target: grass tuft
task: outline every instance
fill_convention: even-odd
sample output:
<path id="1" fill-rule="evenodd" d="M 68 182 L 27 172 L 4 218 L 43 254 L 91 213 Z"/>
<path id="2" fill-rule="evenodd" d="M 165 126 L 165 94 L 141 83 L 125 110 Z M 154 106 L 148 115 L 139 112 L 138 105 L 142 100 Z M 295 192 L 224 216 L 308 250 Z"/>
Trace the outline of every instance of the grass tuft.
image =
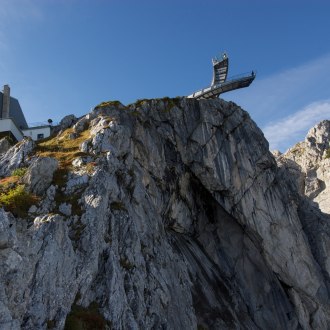
<path id="1" fill-rule="evenodd" d="M 20 177 L 24 176 L 27 171 L 27 168 L 25 167 L 23 168 L 18 168 L 12 171 L 11 176 L 15 176 Z"/>
<path id="2" fill-rule="evenodd" d="M 112 202 L 110 205 L 111 210 L 126 211 L 127 211 L 124 204 L 121 202 L 119 202 L 115 201 L 117 202 Z"/>
<path id="3" fill-rule="evenodd" d="M 69 135 L 74 131 L 71 127 L 63 132 L 60 136 L 53 137 L 52 139 L 38 143 L 36 148 L 36 152 L 38 156 L 43 157 L 51 157 L 56 158 L 59 162 L 59 167 L 61 168 L 71 166 L 72 161 L 76 158 L 80 156 L 85 156 L 86 154 L 80 151 L 80 145 L 86 140 L 90 137 L 90 130 L 86 130 L 80 133 L 76 139 L 70 139 Z"/>
<path id="4" fill-rule="evenodd" d="M 96 108 L 108 107 L 112 106 L 117 108 L 120 107 L 122 108 L 123 106 L 120 101 L 116 100 L 112 101 L 108 101 L 102 102 L 95 107 Z M 125 106 L 124 108 L 126 108 Z"/>
<path id="5" fill-rule="evenodd" d="M 10 186 L 13 186 L 17 184 L 20 178 L 19 176 L 11 176 L 7 177 L 0 179 L 0 192 L 6 192 Z"/>
<path id="6" fill-rule="evenodd" d="M 38 197 L 24 190 L 24 185 L 17 185 L 17 186 L 7 191 L 0 194 L 0 205 L 5 208 L 5 210 L 10 212 L 19 217 L 25 217 L 28 215 L 28 211 L 31 206 L 39 201 Z"/>
<path id="7" fill-rule="evenodd" d="M 76 304 L 73 304 L 71 310 L 66 319 L 64 330 L 104 330 L 111 327 L 111 323 L 107 321 L 99 311 L 99 306 L 96 302 L 92 302 L 87 308 L 85 308 Z"/>
<path id="8" fill-rule="evenodd" d="M 329 147 L 326 151 L 325 155 L 325 159 L 330 158 L 330 149 Z"/>
<path id="9" fill-rule="evenodd" d="M 119 261 L 120 264 L 122 268 L 128 271 L 134 268 L 134 265 L 126 258 L 121 258 Z"/>

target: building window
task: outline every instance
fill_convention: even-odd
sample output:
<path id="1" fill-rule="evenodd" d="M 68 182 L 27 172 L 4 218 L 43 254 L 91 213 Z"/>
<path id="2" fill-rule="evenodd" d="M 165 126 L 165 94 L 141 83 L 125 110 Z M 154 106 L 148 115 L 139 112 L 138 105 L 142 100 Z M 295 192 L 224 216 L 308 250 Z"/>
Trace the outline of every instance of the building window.
<path id="1" fill-rule="evenodd" d="M 38 134 L 37 135 L 37 140 L 42 139 L 44 138 L 44 134 L 42 133 Z"/>

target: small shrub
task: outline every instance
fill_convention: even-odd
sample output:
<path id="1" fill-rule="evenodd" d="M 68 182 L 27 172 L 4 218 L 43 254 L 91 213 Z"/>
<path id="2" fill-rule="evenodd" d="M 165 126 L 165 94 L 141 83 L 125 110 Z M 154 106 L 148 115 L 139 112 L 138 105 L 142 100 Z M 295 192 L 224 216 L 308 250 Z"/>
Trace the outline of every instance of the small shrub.
<path id="1" fill-rule="evenodd" d="M 11 176 L 7 177 L 0 179 L 0 192 L 6 192 L 6 191 L 10 185 L 14 185 L 13 186 L 19 181 L 19 177 L 15 176 Z"/>
<path id="2" fill-rule="evenodd" d="M 58 186 L 58 187 L 62 187 L 65 186 L 69 172 L 69 169 L 67 168 L 60 167 L 55 171 L 53 175 L 53 179 L 52 183 Z"/>
<path id="3" fill-rule="evenodd" d="M 73 132 L 72 128 L 69 128 L 60 135 L 49 140 L 40 142 L 37 142 L 36 152 L 39 157 L 52 157 L 57 159 L 60 163 L 59 167 L 66 168 L 70 167 L 73 160 L 77 157 L 87 155 L 80 151 L 80 147 L 81 143 L 90 138 L 90 130 L 86 130 L 78 134 L 75 139 L 70 139 L 69 136 Z"/>
<path id="4" fill-rule="evenodd" d="M 88 174 L 92 174 L 95 170 L 95 166 L 97 166 L 97 163 L 95 162 L 90 162 L 86 164 L 86 170 Z"/>
<path id="5" fill-rule="evenodd" d="M 147 99 L 137 99 L 135 103 L 135 106 L 138 107 L 142 106 L 143 104 L 144 103 L 150 101 Z"/>
<path id="6" fill-rule="evenodd" d="M 203 325 L 199 324 L 197 326 L 197 330 L 207 330 Z"/>
<path id="7" fill-rule="evenodd" d="M 126 258 L 121 258 L 119 262 L 120 262 L 121 267 L 128 271 L 134 268 L 134 265 Z"/>
<path id="8" fill-rule="evenodd" d="M 12 176 L 16 176 L 20 177 L 24 176 L 27 171 L 27 168 L 18 168 L 14 170 L 13 170 L 11 174 Z"/>
<path id="9" fill-rule="evenodd" d="M 111 328 L 111 324 L 107 321 L 99 311 L 99 307 L 97 303 L 93 301 L 87 308 L 74 304 L 71 309 L 71 310 L 66 319 L 64 330 L 102 330 L 107 328 Z"/>
<path id="10" fill-rule="evenodd" d="M 328 148 L 325 153 L 325 158 L 327 158 L 325 159 L 330 158 L 330 148 Z"/>
<path id="11" fill-rule="evenodd" d="M 136 116 L 140 116 L 141 114 L 139 111 L 135 110 L 134 110 L 130 112 L 131 115 Z"/>
<path id="12" fill-rule="evenodd" d="M 17 185 L 16 187 L 6 192 L 0 194 L 0 205 L 5 208 L 6 211 L 10 211 L 16 216 L 23 217 L 27 216 L 27 212 L 31 205 L 35 204 L 39 200 L 36 196 L 29 193 L 24 190 L 24 185 Z"/>
<path id="13" fill-rule="evenodd" d="M 70 194 L 66 194 L 62 192 L 58 189 L 55 195 L 56 207 L 59 208 L 60 204 L 65 203 L 71 204 L 71 209 L 72 215 L 76 215 L 81 216 L 83 213 L 83 209 L 80 203 L 80 199 L 82 192 L 83 188 L 80 188 L 80 189 Z"/>
<path id="14" fill-rule="evenodd" d="M 77 221 L 72 227 L 73 231 L 73 235 L 70 236 L 71 239 L 76 242 L 79 241 L 83 233 L 86 226 L 81 221 Z"/>
<path id="15" fill-rule="evenodd" d="M 47 329 L 55 329 L 56 325 L 54 320 L 48 320 L 47 323 Z"/>
<path id="16" fill-rule="evenodd" d="M 109 101 L 103 102 L 96 106 L 96 108 L 101 107 L 107 107 L 112 106 L 117 107 L 121 105 L 121 102 L 117 100 L 113 100 L 115 101 Z"/>
<path id="17" fill-rule="evenodd" d="M 167 97 L 163 97 L 165 98 L 159 99 L 163 101 L 165 105 L 165 109 L 164 112 L 168 112 L 174 107 L 180 107 L 180 103 L 181 99 L 180 97 L 171 98 Z"/>
<path id="18" fill-rule="evenodd" d="M 121 202 L 112 202 L 110 205 L 110 206 L 112 210 L 116 210 L 121 211 L 119 210 L 126 211 L 126 209 L 123 203 Z"/>

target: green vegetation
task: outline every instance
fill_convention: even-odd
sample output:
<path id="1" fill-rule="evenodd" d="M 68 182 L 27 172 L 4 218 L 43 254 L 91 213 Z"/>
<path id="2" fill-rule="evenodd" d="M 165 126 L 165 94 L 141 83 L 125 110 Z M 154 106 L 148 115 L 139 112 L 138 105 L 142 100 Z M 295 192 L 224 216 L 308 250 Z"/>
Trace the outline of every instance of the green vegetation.
<path id="1" fill-rule="evenodd" d="M 291 150 L 292 154 L 296 157 L 300 157 L 304 154 L 305 150 L 305 149 L 302 143 L 300 142 L 296 144 Z"/>
<path id="2" fill-rule="evenodd" d="M 10 212 L 19 217 L 27 217 L 29 208 L 34 204 L 38 203 L 39 199 L 37 196 L 26 191 L 24 185 L 20 183 L 20 179 L 26 172 L 28 168 L 19 168 L 12 171 L 12 175 L 4 178 L 0 179 L 0 206 L 4 208 L 8 212 Z"/>
<path id="3" fill-rule="evenodd" d="M 87 126 L 85 131 L 81 132 L 75 139 L 70 139 L 69 137 L 73 132 L 72 128 L 67 129 L 59 136 L 39 142 L 36 148 L 36 154 L 41 157 L 51 157 L 56 159 L 59 161 L 59 165 L 58 170 L 54 174 L 53 183 L 59 186 L 63 186 L 66 182 L 66 177 L 68 173 L 72 167 L 72 161 L 76 158 L 80 156 L 86 156 L 87 154 L 80 151 L 80 145 L 86 140 L 90 137 L 90 131 Z"/>
<path id="4" fill-rule="evenodd" d="M 74 139 L 70 138 L 70 136 L 73 132 L 72 128 L 67 129 L 59 136 L 53 137 L 39 142 L 36 148 L 36 154 L 41 157 L 51 157 L 57 159 L 59 162 L 59 166 L 53 176 L 53 184 L 57 185 L 60 188 L 66 185 L 68 173 L 73 169 L 72 162 L 75 158 L 82 156 L 86 156 L 87 154 L 80 151 L 80 145 L 90 137 L 90 131 L 88 125 L 86 125 L 86 129 L 82 132 Z M 64 202 L 72 204 L 72 214 L 81 215 L 82 211 L 78 201 L 80 196 L 76 193 L 68 196 L 62 193 L 58 190 L 55 197 L 58 206 Z"/>
<path id="5" fill-rule="evenodd" d="M 44 140 L 38 143 L 36 150 L 37 155 L 43 157 L 51 157 L 56 158 L 59 162 L 59 168 L 67 168 L 67 166 L 71 166 L 72 161 L 79 156 L 83 156 L 87 155 L 79 150 L 81 144 L 90 137 L 90 131 L 87 129 L 79 134 L 76 139 L 70 139 L 69 137 L 72 132 L 73 134 L 73 129 L 69 128 L 62 133 L 59 137 L 54 137 L 50 139 Z"/>
<path id="6" fill-rule="evenodd" d="M 7 191 L 0 194 L 0 205 L 5 208 L 6 211 L 12 212 L 15 216 L 22 217 L 26 217 L 28 213 L 28 209 L 29 209 L 31 205 L 35 204 L 39 201 L 38 197 L 25 191 L 24 185 L 18 185 L 12 188 Z"/>
<path id="7" fill-rule="evenodd" d="M 121 258 L 120 261 L 119 261 L 122 268 L 129 271 L 130 270 L 134 268 L 134 265 L 126 258 Z"/>
<path id="8" fill-rule="evenodd" d="M 48 320 L 47 323 L 47 329 L 54 329 L 56 326 L 55 321 L 53 320 Z"/>
<path id="9" fill-rule="evenodd" d="M 135 106 L 138 107 L 142 106 L 143 103 L 148 103 L 149 99 L 137 99 L 135 103 Z"/>
<path id="10" fill-rule="evenodd" d="M 18 168 L 12 171 L 11 175 L 14 176 L 20 177 L 24 176 L 27 170 L 27 168 L 25 167 L 23 168 Z"/>
<path id="11" fill-rule="evenodd" d="M 203 325 L 199 324 L 197 326 L 197 330 L 206 330 L 206 329 Z"/>
<path id="12" fill-rule="evenodd" d="M 130 115 L 136 116 L 140 116 L 141 114 L 139 111 L 135 110 L 134 110 L 130 112 Z"/>
<path id="13" fill-rule="evenodd" d="M 162 100 L 165 104 L 166 110 L 164 111 L 169 111 L 174 107 L 180 107 L 180 105 L 181 97 L 169 98 L 171 97 L 164 97 L 162 98 L 152 99 L 158 102 Z M 150 99 L 137 99 L 134 106 L 139 107 L 143 105 L 143 103 L 147 103 L 152 100 Z"/>
<path id="14" fill-rule="evenodd" d="M 87 308 L 85 308 L 76 304 L 73 304 L 71 310 L 66 319 L 64 330 L 103 330 L 111 328 L 111 323 L 105 319 L 99 311 L 99 306 L 96 302 L 92 302 Z"/>
<path id="15" fill-rule="evenodd" d="M 123 107 L 123 106 L 120 101 L 116 100 L 112 101 L 108 101 L 102 102 L 96 106 L 96 108 L 103 107 L 111 107 L 109 106 L 118 107 Z"/>
<path id="16" fill-rule="evenodd" d="M 69 172 L 69 170 L 68 168 L 60 167 L 54 172 L 53 177 L 53 184 L 59 186 L 57 187 L 62 187 L 66 184 L 67 180 L 67 176 Z"/>
<path id="17" fill-rule="evenodd" d="M 8 191 L 8 189 L 15 187 L 15 186 L 18 182 L 20 178 L 21 177 L 15 176 L 11 176 L 0 179 L 0 193 L 3 193 Z"/>
<path id="18" fill-rule="evenodd" d="M 88 174 L 92 174 L 95 170 L 95 166 L 98 164 L 95 162 L 90 162 L 86 164 L 86 170 Z"/>
<path id="19" fill-rule="evenodd" d="M 326 151 L 325 156 L 326 160 L 328 158 L 330 158 L 330 149 L 329 147 Z"/>
<path id="20" fill-rule="evenodd" d="M 76 242 L 78 242 L 79 241 L 86 226 L 86 225 L 83 224 L 80 219 L 71 226 L 72 232 L 70 235 L 70 239 Z"/>
<path id="21" fill-rule="evenodd" d="M 160 100 L 163 100 L 166 106 L 166 107 L 165 111 L 169 111 L 174 107 L 180 107 L 180 102 L 181 98 L 179 97 L 173 98 L 165 97 L 162 99 Z"/>
<path id="22" fill-rule="evenodd" d="M 111 210 L 119 210 L 126 211 L 126 209 L 123 203 L 121 202 L 116 202 L 118 201 L 114 202 L 113 202 L 110 204 Z"/>
<path id="23" fill-rule="evenodd" d="M 77 191 L 73 194 L 67 195 L 57 191 L 55 196 L 56 206 L 58 207 L 63 203 L 67 203 L 71 204 L 71 211 L 73 215 L 77 215 L 80 216 L 83 214 L 83 210 L 79 202 L 81 195 L 79 191 Z"/>

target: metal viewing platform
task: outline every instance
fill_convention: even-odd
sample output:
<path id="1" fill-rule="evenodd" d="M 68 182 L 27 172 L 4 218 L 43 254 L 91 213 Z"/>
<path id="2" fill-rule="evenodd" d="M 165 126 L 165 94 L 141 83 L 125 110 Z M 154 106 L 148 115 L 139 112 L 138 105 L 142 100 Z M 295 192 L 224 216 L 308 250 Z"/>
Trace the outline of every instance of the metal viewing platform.
<path id="1" fill-rule="evenodd" d="M 212 59 L 213 67 L 213 78 L 210 86 L 197 91 L 186 98 L 202 99 L 217 98 L 220 94 L 237 89 L 241 88 L 248 87 L 256 77 L 256 73 L 253 71 L 250 73 L 241 74 L 230 78 L 227 80 L 229 61 L 227 54 L 223 53 L 220 57 Z"/>

